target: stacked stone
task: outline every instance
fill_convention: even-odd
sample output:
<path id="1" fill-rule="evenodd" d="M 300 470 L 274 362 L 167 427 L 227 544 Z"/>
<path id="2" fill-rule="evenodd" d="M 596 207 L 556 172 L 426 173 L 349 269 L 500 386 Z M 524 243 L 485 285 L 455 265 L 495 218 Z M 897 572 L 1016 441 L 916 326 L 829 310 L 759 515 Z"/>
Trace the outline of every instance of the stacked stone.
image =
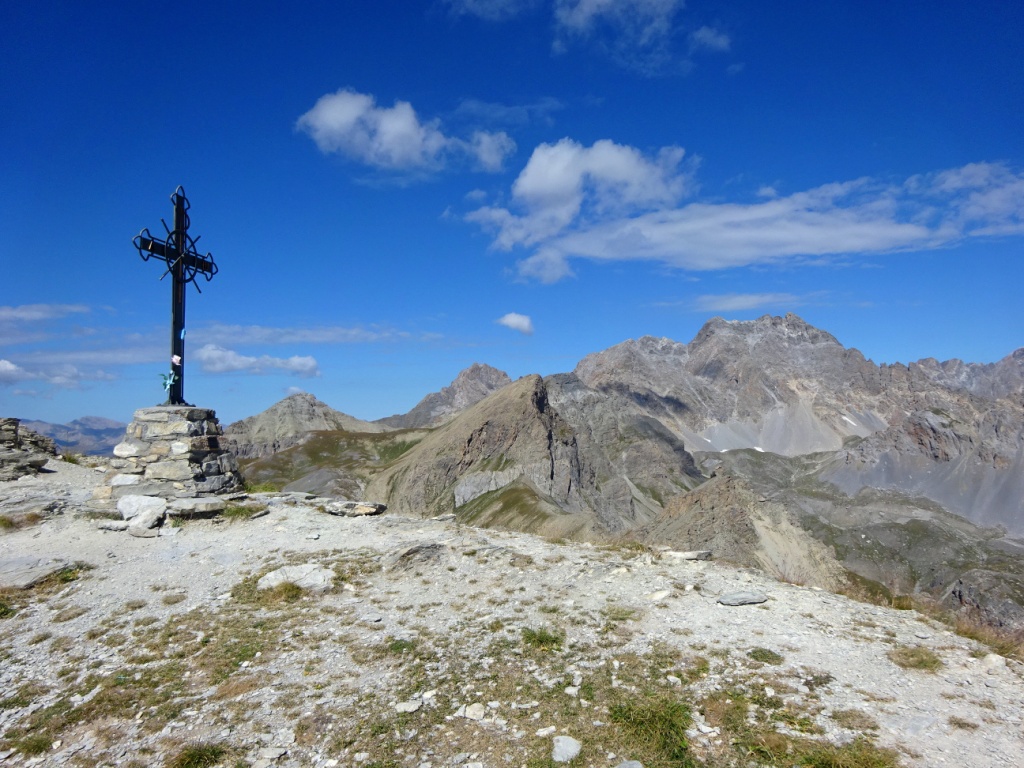
<path id="1" fill-rule="evenodd" d="M 233 492 L 242 489 L 242 479 L 235 456 L 221 446 L 222 430 L 213 410 L 188 406 L 158 406 L 136 410 L 123 442 L 115 446 L 111 467 L 118 471 L 109 479 L 110 495 L 116 499 L 128 495 L 159 496 L 167 499 L 192 497 Z"/>
<path id="2" fill-rule="evenodd" d="M 55 443 L 52 439 L 38 434 L 30 430 L 20 428 L 20 420 L 15 418 L 0 418 L 0 481 L 14 480 L 24 475 L 37 473 L 57 451 Z"/>

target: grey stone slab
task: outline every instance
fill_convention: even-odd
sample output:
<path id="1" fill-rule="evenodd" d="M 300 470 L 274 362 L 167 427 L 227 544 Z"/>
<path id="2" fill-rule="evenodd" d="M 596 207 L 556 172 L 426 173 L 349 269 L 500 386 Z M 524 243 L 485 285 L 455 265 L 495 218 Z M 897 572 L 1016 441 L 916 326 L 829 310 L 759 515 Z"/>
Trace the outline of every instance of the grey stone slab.
<path id="1" fill-rule="evenodd" d="M 13 588 L 22 589 L 31 587 L 53 574 L 69 566 L 69 562 L 59 558 L 43 558 L 27 556 L 12 558 L 0 559 L 0 588 Z"/>
<path id="2" fill-rule="evenodd" d="M 738 606 L 765 603 L 768 598 L 764 594 L 751 591 L 740 591 L 720 596 L 717 601 L 720 604 L 728 606 Z"/>

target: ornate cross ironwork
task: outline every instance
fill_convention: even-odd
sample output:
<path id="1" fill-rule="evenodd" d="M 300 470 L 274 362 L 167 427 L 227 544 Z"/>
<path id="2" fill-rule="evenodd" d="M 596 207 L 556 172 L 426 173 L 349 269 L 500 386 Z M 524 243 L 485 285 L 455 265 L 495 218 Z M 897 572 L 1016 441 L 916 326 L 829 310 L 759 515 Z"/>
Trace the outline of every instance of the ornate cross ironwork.
<path id="1" fill-rule="evenodd" d="M 169 229 L 165 221 L 161 219 L 167 236 L 162 240 L 157 240 L 146 227 L 132 241 L 144 262 L 154 257 L 166 263 L 167 268 L 161 278 L 171 275 L 172 304 L 171 353 L 171 373 L 164 377 L 168 396 L 167 405 L 190 405 L 184 401 L 183 389 L 185 350 L 185 287 L 191 282 L 201 294 L 196 278 L 200 274 L 209 282 L 218 270 L 211 254 L 201 256 L 195 248 L 200 237 L 193 239 L 188 233 L 190 222 L 188 211 L 190 206 L 183 189 L 180 185 L 170 197 L 174 207 L 173 229 Z"/>

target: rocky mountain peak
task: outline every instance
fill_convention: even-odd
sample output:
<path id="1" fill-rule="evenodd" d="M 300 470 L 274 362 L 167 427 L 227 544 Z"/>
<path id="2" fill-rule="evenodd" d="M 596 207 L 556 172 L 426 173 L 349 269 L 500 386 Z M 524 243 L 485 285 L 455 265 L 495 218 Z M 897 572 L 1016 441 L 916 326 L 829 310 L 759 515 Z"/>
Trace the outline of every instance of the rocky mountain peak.
<path id="1" fill-rule="evenodd" d="M 377 423 L 390 428 L 410 428 L 433 427 L 446 423 L 467 408 L 479 402 L 494 392 L 511 383 L 511 379 L 508 374 L 489 365 L 474 362 L 471 366 L 461 371 L 451 383 L 437 392 L 427 395 L 410 412 L 380 419 Z"/>
<path id="2" fill-rule="evenodd" d="M 252 458 L 276 452 L 299 442 L 310 433 L 315 431 L 342 430 L 353 432 L 381 432 L 385 427 L 360 420 L 330 407 L 309 393 L 297 393 L 286 397 L 261 413 L 233 423 L 225 428 L 224 435 L 232 451 L 240 458 Z"/>

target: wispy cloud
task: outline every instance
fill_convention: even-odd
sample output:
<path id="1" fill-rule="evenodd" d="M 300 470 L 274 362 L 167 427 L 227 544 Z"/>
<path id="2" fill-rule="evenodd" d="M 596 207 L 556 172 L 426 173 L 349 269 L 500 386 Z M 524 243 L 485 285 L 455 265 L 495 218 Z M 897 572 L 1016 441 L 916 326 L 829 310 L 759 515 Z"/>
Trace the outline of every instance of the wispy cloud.
<path id="1" fill-rule="evenodd" d="M 79 304 L 30 304 L 17 306 L 0 306 L 0 323 L 23 323 L 57 319 L 73 314 L 87 313 L 91 310 L 88 306 Z"/>
<path id="2" fill-rule="evenodd" d="M 15 306 L 0 306 L 0 346 L 10 346 L 40 342 L 51 338 L 55 335 L 52 327 L 55 322 L 73 315 L 90 313 L 90 307 L 79 304 L 27 304 Z"/>
<path id="3" fill-rule="evenodd" d="M 671 45 L 676 15 L 684 6 L 683 0 L 554 0 L 554 15 L 556 27 L 555 51 L 565 50 L 572 41 L 582 40 L 603 50 L 621 65 L 644 72 L 651 72 L 663 69 L 672 58 Z"/>
<path id="4" fill-rule="evenodd" d="M 534 331 L 533 323 L 529 316 L 512 312 L 514 313 L 507 313 L 496 321 L 499 324 L 508 328 L 519 332 L 525 335 L 532 335 Z"/>
<path id="5" fill-rule="evenodd" d="M 523 125 L 533 123 L 551 124 L 552 115 L 565 107 L 564 103 L 552 97 L 546 97 L 527 104 L 507 104 L 470 99 L 463 100 L 453 114 L 461 119 L 478 121 L 494 125 Z"/>
<path id="6" fill-rule="evenodd" d="M 312 356 L 294 356 L 286 358 L 273 357 L 269 355 L 253 356 L 243 355 L 232 350 L 212 344 L 206 344 L 197 350 L 193 356 L 206 373 L 236 373 L 267 374 L 277 372 L 291 373 L 303 377 L 312 377 L 321 375 L 317 361 Z"/>
<path id="7" fill-rule="evenodd" d="M 542 0 L 446 0 L 447 5 L 458 15 L 470 15 L 491 21 L 503 21 L 511 18 L 525 11 L 537 7 Z"/>
<path id="8" fill-rule="evenodd" d="M 412 333 L 385 328 L 346 327 L 342 326 L 281 327 L 254 325 L 213 324 L 197 329 L 194 333 L 201 343 L 244 345 L 263 345 L 303 343 L 310 344 L 335 344 L 387 342 L 414 338 Z"/>
<path id="9" fill-rule="evenodd" d="M 72 365 L 68 364 L 23 367 L 7 359 L 0 359 L 0 386 L 7 386 L 29 381 L 36 381 L 45 383 L 58 388 L 78 388 L 83 381 L 103 381 L 114 380 L 114 376 L 102 370 L 84 371 Z"/>
<path id="10" fill-rule="evenodd" d="M 689 33 L 689 41 L 691 53 L 702 52 L 725 52 L 729 50 L 731 46 L 731 40 L 727 34 L 719 30 L 707 26 L 703 26 Z"/>
<path id="11" fill-rule="evenodd" d="M 804 303 L 803 299 L 795 294 L 787 293 L 755 293 L 747 294 L 732 293 L 713 295 L 709 294 L 698 296 L 693 303 L 693 307 L 696 311 L 705 312 L 728 312 L 743 311 L 767 307 L 780 306 L 796 307 Z"/>
<path id="12" fill-rule="evenodd" d="M 479 170 L 494 172 L 502 170 L 505 159 L 516 150 L 514 141 L 504 132 L 475 131 L 466 139 L 446 135 L 441 128 L 440 119 L 421 120 L 409 102 L 398 100 L 390 107 L 377 106 L 374 96 L 348 89 L 321 96 L 312 108 L 298 119 L 296 127 L 310 136 L 323 153 L 340 155 L 380 170 L 396 172 L 426 172 L 439 171 L 452 161 L 471 160 Z"/>
<path id="13" fill-rule="evenodd" d="M 567 139 L 556 145 L 540 145 L 513 185 L 511 205 L 482 207 L 468 214 L 466 219 L 494 232 L 494 249 L 533 251 L 519 263 L 520 275 L 550 283 L 572 274 L 571 259 L 616 261 L 644 260 L 696 271 L 832 258 L 843 255 L 934 249 L 974 237 L 1024 234 L 1024 174 L 999 163 L 979 163 L 890 183 L 867 178 L 824 185 L 802 192 L 751 203 L 679 203 L 680 196 L 695 185 L 678 166 L 683 150 L 671 146 L 650 157 L 633 148 L 600 141 L 588 150 Z"/>
<path id="14" fill-rule="evenodd" d="M 575 47 L 600 52 L 621 66 L 648 75 L 667 72 L 686 73 L 692 69 L 694 55 L 729 51 L 732 43 L 727 33 L 709 26 L 702 26 L 685 35 L 679 19 L 685 6 L 684 0 L 445 0 L 453 12 L 460 16 L 473 16 L 491 22 L 503 22 L 542 7 L 551 14 L 554 33 L 551 50 L 560 55 Z"/>

